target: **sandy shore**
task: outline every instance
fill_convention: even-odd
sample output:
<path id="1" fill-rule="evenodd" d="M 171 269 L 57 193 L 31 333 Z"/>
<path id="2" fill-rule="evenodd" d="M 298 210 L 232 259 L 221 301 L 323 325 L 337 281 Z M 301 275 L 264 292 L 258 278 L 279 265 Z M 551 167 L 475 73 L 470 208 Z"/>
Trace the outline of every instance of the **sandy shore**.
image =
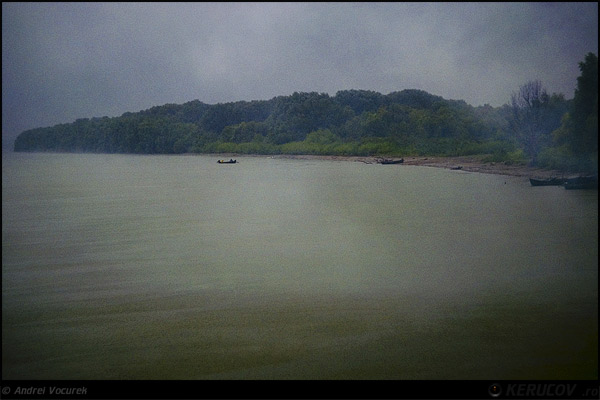
<path id="1" fill-rule="evenodd" d="M 462 157 L 404 157 L 404 163 L 388 166 L 394 168 L 413 165 L 452 169 L 459 169 L 463 171 L 524 177 L 544 178 L 557 177 L 566 177 L 571 174 L 561 171 L 536 168 L 525 165 L 507 165 L 503 163 L 486 163 L 476 156 L 466 156 Z M 380 157 L 342 156 L 295 155 L 275 155 L 274 158 L 305 159 L 305 160 L 312 159 L 348 161 L 362 162 L 367 163 L 376 164 Z"/>

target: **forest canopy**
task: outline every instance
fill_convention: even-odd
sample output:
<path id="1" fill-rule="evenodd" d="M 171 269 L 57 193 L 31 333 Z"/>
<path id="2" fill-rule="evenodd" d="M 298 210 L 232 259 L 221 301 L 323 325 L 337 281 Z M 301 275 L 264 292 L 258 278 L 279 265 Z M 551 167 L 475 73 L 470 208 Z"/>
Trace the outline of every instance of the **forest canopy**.
<path id="1" fill-rule="evenodd" d="M 369 90 L 342 90 L 331 96 L 325 93 L 299 92 L 266 100 L 243 101 L 210 105 L 196 100 L 179 105 L 168 104 L 133 113 L 129 111 L 118 117 L 84 118 L 71 123 L 29 130 L 19 135 L 15 143 L 15 151 L 36 151 L 159 154 L 202 153 L 275 154 L 382 155 L 432 155 L 453 156 L 486 154 L 489 160 L 509 162 L 529 162 L 542 166 L 566 169 L 597 169 L 598 64 L 596 55 L 589 53 L 579 65 L 581 72 L 573 100 L 566 100 L 562 94 L 548 94 L 540 81 L 527 82 L 514 93 L 508 104 L 495 108 L 488 105 L 474 107 L 461 100 L 448 100 L 421 90 L 409 89 L 385 95 Z"/>

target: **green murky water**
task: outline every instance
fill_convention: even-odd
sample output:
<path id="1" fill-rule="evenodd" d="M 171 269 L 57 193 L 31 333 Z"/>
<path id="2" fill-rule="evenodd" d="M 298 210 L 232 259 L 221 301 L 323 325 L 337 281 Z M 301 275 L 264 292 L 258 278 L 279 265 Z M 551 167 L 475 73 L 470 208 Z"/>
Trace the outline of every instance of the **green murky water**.
<path id="1" fill-rule="evenodd" d="M 400 165 L 387 166 L 345 162 L 239 157 L 236 165 L 217 165 L 217 157 L 44 154 L 6 154 L 2 161 L 2 379 L 598 379 L 598 191 L 567 191 L 559 187 L 530 187 L 527 179 Z"/>

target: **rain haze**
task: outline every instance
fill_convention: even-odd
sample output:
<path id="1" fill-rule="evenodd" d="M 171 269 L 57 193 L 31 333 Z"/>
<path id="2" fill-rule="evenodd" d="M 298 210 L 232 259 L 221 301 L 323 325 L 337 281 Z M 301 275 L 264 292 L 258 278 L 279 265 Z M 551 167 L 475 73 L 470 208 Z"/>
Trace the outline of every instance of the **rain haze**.
<path id="1" fill-rule="evenodd" d="M 297 92 L 318 92 L 333 95 L 340 90 L 358 89 L 375 91 L 385 94 L 406 89 L 419 89 L 448 99 L 463 100 L 474 106 L 489 104 L 495 107 L 508 103 L 512 92 L 527 81 L 539 79 L 550 93 L 561 93 L 572 99 L 580 71 L 578 65 L 589 51 L 598 54 L 598 3 L 564 3 L 2 3 L 2 148 L 11 151 L 16 136 L 24 130 L 72 122 L 79 118 L 112 117 L 168 103 L 180 104 L 197 99 L 207 104 L 268 99 Z"/>

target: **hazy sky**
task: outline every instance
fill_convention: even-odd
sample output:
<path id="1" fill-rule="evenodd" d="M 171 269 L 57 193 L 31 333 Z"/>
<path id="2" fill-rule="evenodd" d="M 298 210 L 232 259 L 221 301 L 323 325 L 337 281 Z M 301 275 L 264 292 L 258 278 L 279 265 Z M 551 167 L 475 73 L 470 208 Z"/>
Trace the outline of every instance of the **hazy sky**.
<path id="1" fill-rule="evenodd" d="M 589 51 L 598 54 L 598 3 L 3 3 L 2 9 L 2 149 L 11 148 L 15 137 L 23 130 L 71 122 L 78 118 L 115 116 L 169 103 L 181 104 L 196 99 L 209 104 L 246 100 L 267 100 L 279 95 L 313 91 L 334 95 L 339 90 L 354 89 L 373 90 L 384 94 L 405 89 L 420 89 L 447 99 L 461 99 L 474 106 L 489 104 L 496 107 L 508 102 L 513 91 L 529 80 L 539 79 L 550 93 L 561 93 L 571 99 L 580 73 L 578 65 Z"/>

